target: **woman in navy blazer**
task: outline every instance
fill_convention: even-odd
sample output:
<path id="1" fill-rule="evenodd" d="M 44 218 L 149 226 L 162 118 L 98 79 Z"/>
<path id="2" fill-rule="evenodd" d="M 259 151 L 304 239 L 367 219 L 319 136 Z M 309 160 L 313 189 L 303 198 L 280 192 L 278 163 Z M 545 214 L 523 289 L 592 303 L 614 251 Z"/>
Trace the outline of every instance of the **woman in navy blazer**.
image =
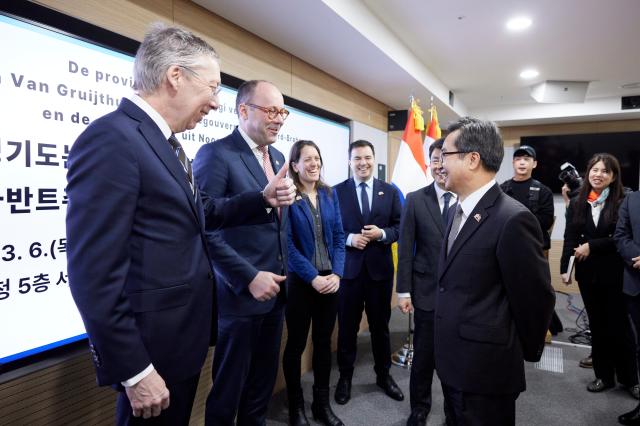
<path id="1" fill-rule="evenodd" d="M 329 390 L 331 363 L 331 338 L 336 320 L 338 303 L 337 292 L 344 267 L 345 248 L 343 230 L 337 196 L 321 179 L 322 159 L 319 148 L 313 141 L 299 140 L 292 146 L 289 157 L 289 174 L 297 188 L 296 201 L 289 208 L 287 304 L 286 313 L 288 337 L 283 359 L 283 368 L 289 401 L 289 417 L 291 425 L 309 425 L 304 409 L 304 400 L 300 381 L 301 375 L 301 356 L 305 348 L 309 329 L 312 321 L 313 361 L 314 381 L 312 411 L 315 419 L 326 425 L 344 425 L 331 410 L 329 399 Z"/>

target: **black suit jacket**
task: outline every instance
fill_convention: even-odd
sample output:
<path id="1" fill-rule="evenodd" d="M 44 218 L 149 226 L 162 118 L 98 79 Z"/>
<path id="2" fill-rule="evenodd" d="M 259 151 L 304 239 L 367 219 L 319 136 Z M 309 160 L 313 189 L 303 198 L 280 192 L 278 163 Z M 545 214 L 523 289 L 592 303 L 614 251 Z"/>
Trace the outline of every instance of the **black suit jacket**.
<path id="1" fill-rule="evenodd" d="M 267 271 L 281 275 L 287 275 L 287 231 L 288 207 L 283 207 L 279 218 L 274 208 L 270 213 L 272 220 L 268 223 L 233 227 L 207 233 L 213 264 L 218 280 L 217 290 L 220 312 L 224 315 L 256 315 L 270 312 L 279 298 L 274 298 L 263 302 L 257 301 L 248 290 L 248 286 L 259 271 Z M 194 175 L 199 188 L 213 197 L 228 197 L 248 192 L 260 191 L 268 184 L 263 168 L 237 129 L 229 135 L 213 143 L 203 145 L 196 154 L 193 164 Z M 284 156 L 274 147 L 268 146 L 273 169 L 276 173 L 284 165 Z M 286 287 L 282 282 L 280 298 L 285 297 Z"/>
<path id="2" fill-rule="evenodd" d="M 534 361 L 540 360 L 556 297 L 551 287 L 548 263 L 543 255 L 541 230 L 535 216 L 521 204 L 503 193 L 496 183 L 480 200 L 460 231 L 448 255 L 446 253 L 446 240 L 451 228 L 452 214 L 445 237 L 439 263 L 439 284 L 435 317 L 435 345 L 436 367 L 439 376 L 444 383 L 462 391 L 480 394 L 502 394 L 517 393 L 525 390 L 525 381 L 523 360 Z"/>
<path id="3" fill-rule="evenodd" d="M 377 280 L 393 279 L 394 269 L 391 248 L 391 244 L 397 240 L 401 215 L 401 207 L 398 190 L 390 184 L 377 179 L 373 180 L 372 202 L 369 220 L 365 223 L 359 206 L 354 179 L 350 178 L 334 187 L 339 200 L 343 226 L 346 239 L 350 233 L 355 234 L 360 233 L 364 226 L 373 224 L 384 230 L 386 237 L 384 241 L 371 241 L 363 251 L 347 245 L 343 279 L 353 279 L 357 277 L 365 264 L 372 279 Z"/>
<path id="4" fill-rule="evenodd" d="M 628 195 L 622 203 L 619 211 L 618 220 L 614 235 L 617 245 L 618 250 L 623 260 L 625 266 L 624 271 L 623 289 L 625 294 L 636 296 L 640 293 L 640 270 L 633 268 L 631 259 L 640 255 L 640 192 L 637 191 Z"/>
<path id="5" fill-rule="evenodd" d="M 66 220 L 68 271 L 71 293 L 80 312 L 90 340 L 99 385 L 116 385 L 138 374 L 151 363 L 167 382 L 176 382 L 199 374 L 207 353 L 210 340 L 214 338 L 217 318 L 213 276 L 206 249 L 205 218 L 209 227 L 232 226 L 244 222 L 255 216 L 265 221 L 262 196 L 256 191 L 227 201 L 210 199 L 202 194 L 194 199 L 185 171 L 159 128 L 146 113 L 125 98 L 117 110 L 95 121 L 78 137 L 69 154 L 67 191 L 69 200 Z"/>
<path id="6" fill-rule="evenodd" d="M 412 304 L 420 309 L 432 312 L 435 308 L 437 281 L 437 270 L 439 257 L 445 230 L 434 184 L 408 194 L 405 201 L 400 228 L 400 234 L 398 242 L 398 264 L 396 288 L 397 293 L 411 293 Z M 456 208 L 454 204 L 449 208 Z"/>
<path id="7" fill-rule="evenodd" d="M 605 283 L 613 290 L 621 291 L 623 278 L 623 262 L 617 251 L 613 235 L 616 228 L 616 222 L 607 223 L 604 218 L 604 213 L 599 216 L 598 225 L 594 224 L 590 205 L 585 210 L 584 224 L 580 225 L 576 223 L 574 215 L 578 198 L 572 199 L 567 210 L 567 218 L 564 236 L 563 252 L 561 258 L 561 273 L 565 273 L 570 258 L 574 253 L 574 249 L 581 244 L 589 242 L 590 254 L 585 260 L 575 263 L 575 278 L 581 285 L 593 282 Z"/>

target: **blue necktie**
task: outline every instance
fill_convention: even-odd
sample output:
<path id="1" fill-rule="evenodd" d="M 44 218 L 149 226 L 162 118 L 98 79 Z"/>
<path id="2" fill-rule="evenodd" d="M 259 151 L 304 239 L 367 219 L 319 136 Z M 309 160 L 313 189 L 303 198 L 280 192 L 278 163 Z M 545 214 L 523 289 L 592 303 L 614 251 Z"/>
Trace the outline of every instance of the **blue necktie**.
<path id="1" fill-rule="evenodd" d="M 370 209 L 368 195 L 366 189 L 366 183 L 362 182 L 359 184 L 360 190 L 361 210 L 362 214 L 365 224 L 367 223 L 370 213 Z"/>
<path id="2" fill-rule="evenodd" d="M 447 192 L 443 194 L 444 200 L 444 204 L 442 212 L 442 217 L 443 223 L 446 227 L 447 224 L 448 212 L 450 206 L 450 202 L 452 195 L 450 192 Z"/>

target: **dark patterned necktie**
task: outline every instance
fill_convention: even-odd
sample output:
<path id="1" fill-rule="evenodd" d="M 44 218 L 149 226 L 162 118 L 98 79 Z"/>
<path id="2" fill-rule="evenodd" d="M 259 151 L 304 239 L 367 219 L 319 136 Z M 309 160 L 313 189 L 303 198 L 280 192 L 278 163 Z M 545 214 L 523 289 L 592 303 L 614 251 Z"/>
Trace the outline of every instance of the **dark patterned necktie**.
<path id="1" fill-rule="evenodd" d="M 173 133 L 168 140 L 183 168 L 187 176 L 187 179 L 191 189 L 194 196 L 196 195 L 194 183 L 193 178 L 193 173 L 191 163 L 187 157 L 185 152 L 182 146 Z"/>
<path id="2" fill-rule="evenodd" d="M 368 221 L 370 213 L 369 198 L 366 189 L 366 183 L 362 181 L 359 185 L 361 190 L 360 194 L 361 206 L 361 210 L 365 225 Z"/>
<path id="3" fill-rule="evenodd" d="M 443 223 L 446 227 L 447 224 L 448 212 L 450 206 L 450 202 L 452 195 L 450 192 L 447 192 L 443 194 L 444 200 L 444 204 L 442 212 L 442 217 Z"/>

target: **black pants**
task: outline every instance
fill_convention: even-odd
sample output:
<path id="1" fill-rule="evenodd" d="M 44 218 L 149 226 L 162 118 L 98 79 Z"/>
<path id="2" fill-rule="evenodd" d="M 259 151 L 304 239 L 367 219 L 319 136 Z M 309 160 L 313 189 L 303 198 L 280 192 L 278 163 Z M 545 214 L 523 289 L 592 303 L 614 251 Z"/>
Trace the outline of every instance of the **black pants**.
<path id="1" fill-rule="evenodd" d="M 283 370 L 288 392 L 299 392 L 301 388 L 301 357 L 306 346 L 309 329 L 312 323 L 313 358 L 312 363 L 314 375 L 314 386 L 321 388 L 328 388 L 330 382 L 331 360 L 331 338 L 334 328 L 336 319 L 338 302 L 337 293 L 325 294 L 318 293 L 309 283 L 305 283 L 294 274 L 290 274 L 288 284 L 288 297 L 285 316 L 287 325 L 288 336 L 283 358 Z M 331 271 L 324 271 L 319 274 L 323 276 L 331 274 Z"/>
<path id="2" fill-rule="evenodd" d="M 147 419 L 143 419 L 143 417 L 134 417 L 131 408 L 130 402 L 125 392 L 119 393 L 116 405 L 116 424 L 120 426 L 128 425 L 171 426 L 177 426 L 188 425 L 191 415 L 192 408 L 196 393 L 199 380 L 199 374 L 184 381 L 176 383 L 165 383 L 170 393 L 170 404 L 168 408 L 162 411 L 160 416 Z"/>
<path id="3" fill-rule="evenodd" d="M 446 426 L 511 426 L 515 425 L 515 401 L 520 393 L 499 395 L 483 395 L 464 392 L 442 383 L 445 402 Z"/>
<path id="4" fill-rule="evenodd" d="M 592 281 L 578 282 L 578 283 L 589 320 L 592 340 L 592 358 L 595 377 L 612 384 L 616 381 L 625 386 L 630 386 L 638 383 L 635 349 L 626 307 L 621 288 L 613 283 Z"/>
<path id="5" fill-rule="evenodd" d="M 632 328 L 632 331 L 635 338 L 635 345 L 636 367 L 640 365 L 640 295 L 633 296 L 625 295 L 627 306 Z"/>
<path id="6" fill-rule="evenodd" d="M 370 332 L 375 371 L 378 376 L 387 376 L 391 363 L 391 354 L 389 336 L 389 323 L 391 311 L 390 303 L 393 284 L 392 279 L 386 280 L 372 280 L 365 265 L 356 279 L 342 279 L 338 299 L 338 316 L 339 326 L 337 360 L 341 377 L 352 378 L 357 350 L 357 335 L 359 330 L 363 309 L 366 313 Z"/>
<path id="7" fill-rule="evenodd" d="M 410 373 L 410 405 L 412 411 L 423 411 L 428 414 L 430 411 L 432 403 L 432 394 L 431 390 L 434 370 L 435 368 L 434 345 L 434 311 L 425 311 L 418 308 L 414 307 L 414 344 L 413 361 Z"/>

